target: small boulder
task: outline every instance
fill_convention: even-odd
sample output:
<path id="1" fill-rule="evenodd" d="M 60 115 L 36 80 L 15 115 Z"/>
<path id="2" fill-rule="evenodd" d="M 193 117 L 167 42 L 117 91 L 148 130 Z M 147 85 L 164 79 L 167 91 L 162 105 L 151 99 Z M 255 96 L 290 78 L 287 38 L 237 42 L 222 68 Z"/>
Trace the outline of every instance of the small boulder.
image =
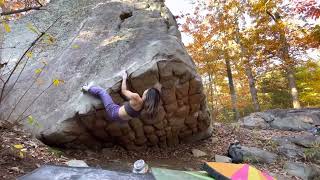
<path id="1" fill-rule="evenodd" d="M 192 149 L 192 153 L 194 157 L 202 157 L 207 155 L 208 154 L 200 150 L 196 149 Z"/>
<path id="2" fill-rule="evenodd" d="M 231 144 L 228 151 L 229 155 L 232 159 L 232 162 L 237 163 L 242 163 L 240 162 L 248 161 L 252 163 L 258 162 L 261 163 L 272 163 L 276 161 L 278 156 L 278 155 L 275 154 L 255 147 L 248 147 L 242 146 L 238 143 L 234 144 Z"/>
<path id="3" fill-rule="evenodd" d="M 80 160 L 71 160 L 66 162 L 65 163 L 65 164 L 71 167 L 89 167 L 84 161 Z"/>
<path id="4" fill-rule="evenodd" d="M 294 144 L 288 143 L 284 143 L 286 144 L 281 144 L 278 148 L 279 153 L 289 158 L 302 158 L 304 155 L 304 149 Z"/>
<path id="5" fill-rule="evenodd" d="M 247 147 L 243 146 L 242 149 L 243 153 L 243 157 L 245 161 L 256 162 L 268 163 L 272 163 L 275 162 L 278 156 L 278 155 L 275 154 L 268 151 L 263 150 L 255 147 Z"/>
<path id="6" fill-rule="evenodd" d="M 284 166 L 285 171 L 289 172 L 288 173 L 288 174 L 302 178 L 304 180 L 311 180 L 319 178 L 320 174 L 320 168 L 315 165 L 311 164 L 312 165 L 307 165 L 303 163 L 299 162 L 286 162 L 286 164 Z"/>
<path id="7" fill-rule="evenodd" d="M 252 129 L 256 128 L 265 129 L 269 128 L 270 126 L 261 115 L 263 113 L 254 113 L 249 116 L 244 117 L 241 121 L 240 119 L 240 125 L 246 128 Z"/>
<path id="8" fill-rule="evenodd" d="M 308 135 L 304 135 L 306 136 L 300 136 L 292 138 L 291 141 L 292 142 L 295 144 L 308 148 L 310 148 L 314 147 L 315 144 L 320 144 L 320 137 L 318 136 Z"/>
<path id="9" fill-rule="evenodd" d="M 219 162 L 230 163 L 232 162 L 232 159 L 230 157 L 218 155 L 215 155 L 215 162 Z"/>

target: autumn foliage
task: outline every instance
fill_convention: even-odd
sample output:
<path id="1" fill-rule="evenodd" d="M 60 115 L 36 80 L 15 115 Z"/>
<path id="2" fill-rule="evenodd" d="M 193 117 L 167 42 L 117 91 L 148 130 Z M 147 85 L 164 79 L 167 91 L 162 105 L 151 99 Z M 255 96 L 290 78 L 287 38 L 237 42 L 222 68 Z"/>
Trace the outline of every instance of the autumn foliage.
<path id="1" fill-rule="evenodd" d="M 275 0 L 249 0 L 245 1 L 233 0 L 210 0 L 206 1 L 196 1 L 196 7 L 193 13 L 178 16 L 183 22 L 181 26 L 182 31 L 192 38 L 192 42 L 187 47 L 203 77 L 208 99 L 212 113 L 216 119 L 229 120 L 233 118 L 238 118 L 251 112 L 274 108 L 295 108 L 319 106 L 319 88 L 316 82 L 319 80 L 319 56 L 315 59 L 311 59 L 308 55 L 319 47 L 319 31 L 319 6 L 316 1 L 307 1 L 293 0 L 289 1 Z M 313 69 L 311 74 L 307 69 Z"/>

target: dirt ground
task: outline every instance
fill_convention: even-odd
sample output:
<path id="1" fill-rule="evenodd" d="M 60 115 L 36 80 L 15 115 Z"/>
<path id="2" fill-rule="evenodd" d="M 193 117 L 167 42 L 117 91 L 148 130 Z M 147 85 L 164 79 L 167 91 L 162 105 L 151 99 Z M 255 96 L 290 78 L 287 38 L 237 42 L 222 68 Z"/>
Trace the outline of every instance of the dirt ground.
<path id="1" fill-rule="evenodd" d="M 43 165 L 47 164 L 64 165 L 65 162 L 72 159 L 84 160 L 89 166 L 111 170 L 130 171 L 134 160 L 143 159 L 152 167 L 160 167 L 181 170 L 200 170 L 203 163 L 207 161 L 213 161 L 215 154 L 226 155 L 230 143 L 238 140 L 242 145 L 258 147 L 271 151 L 275 151 L 275 147 L 270 139 L 274 136 L 299 135 L 302 132 L 295 132 L 272 130 L 249 130 L 236 126 L 215 123 L 214 130 L 211 138 L 196 143 L 188 144 L 182 144 L 174 148 L 161 149 L 157 148 L 150 148 L 142 152 L 131 152 L 127 151 L 121 147 L 117 146 L 99 151 L 83 150 L 65 150 L 48 147 L 39 141 L 33 138 L 29 135 L 20 131 L 9 131 L 4 129 L 0 129 L 0 179 L 14 179 L 27 173 Z M 268 172 L 275 176 L 275 174 L 285 179 L 299 179 L 288 175 L 283 171 L 283 164 L 286 158 L 279 158 L 282 159 L 273 164 L 252 164 L 257 168 Z M 193 148 L 206 152 L 207 156 L 197 158 L 192 155 Z"/>

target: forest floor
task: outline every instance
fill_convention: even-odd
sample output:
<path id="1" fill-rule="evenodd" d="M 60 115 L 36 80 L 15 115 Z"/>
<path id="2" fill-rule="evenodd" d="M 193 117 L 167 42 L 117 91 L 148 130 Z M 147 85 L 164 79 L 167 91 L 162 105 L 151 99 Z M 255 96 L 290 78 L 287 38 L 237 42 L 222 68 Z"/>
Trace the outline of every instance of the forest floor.
<path id="1" fill-rule="evenodd" d="M 215 154 L 222 155 L 226 155 L 230 143 L 238 140 L 242 145 L 256 147 L 275 152 L 275 148 L 271 142 L 271 137 L 277 136 L 298 135 L 302 132 L 296 132 L 272 130 L 250 130 L 228 124 L 221 124 L 215 123 L 212 137 L 196 143 L 188 144 L 182 144 L 174 148 L 161 149 L 157 148 L 150 148 L 143 152 L 130 152 L 118 146 L 95 152 L 90 150 L 60 150 L 46 146 L 38 140 L 33 138 L 29 135 L 20 131 L 9 131 L 4 129 L 0 129 L 0 179 L 14 179 L 27 173 L 45 164 L 64 165 L 64 163 L 72 159 L 84 160 L 89 166 L 94 167 L 102 168 L 110 170 L 131 170 L 133 162 L 139 159 L 143 159 L 152 167 L 161 167 L 179 170 L 199 170 L 204 162 L 209 161 L 213 161 Z M 271 173 L 273 175 L 278 175 L 285 179 L 297 179 L 299 178 L 289 176 L 283 169 L 285 159 L 281 158 L 276 163 L 270 164 L 252 164 L 257 168 Z M 192 153 L 192 149 L 198 149 L 207 153 L 207 156 L 199 157 L 194 157 Z"/>

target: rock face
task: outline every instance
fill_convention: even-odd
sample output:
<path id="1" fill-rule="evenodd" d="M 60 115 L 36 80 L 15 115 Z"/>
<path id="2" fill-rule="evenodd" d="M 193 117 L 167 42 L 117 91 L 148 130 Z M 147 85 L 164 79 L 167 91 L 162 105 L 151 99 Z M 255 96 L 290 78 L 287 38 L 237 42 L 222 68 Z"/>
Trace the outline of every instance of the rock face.
<path id="1" fill-rule="evenodd" d="M 197 140 L 208 136 L 211 132 L 210 119 L 200 76 L 196 72 L 194 63 L 183 45 L 174 17 L 161 0 L 56 0 L 52 0 L 44 10 L 34 12 L 11 24 L 12 32 L 4 34 L 3 47 L 16 47 L 6 49 L 1 52 L 2 61 L 10 59 L 9 66 L 13 66 L 16 60 L 23 56 L 28 47 L 32 46 L 29 54 L 23 58 L 22 64 L 26 63 L 25 67 L 18 67 L 23 70 L 20 76 L 18 72 L 13 75 L 5 90 L 5 99 L 0 108 L 1 119 L 20 120 L 26 123 L 26 118 L 30 115 L 41 125 L 34 128 L 25 123 L 27 127 L 32 128 L 41 140 L 50 145 L 66 147 L 95 147 L 100 148 L 115 143 L 121 144 L 129 149 L 139 149 L 148 146 L 174 146 L 180 142 Z M 80 87 L 86 83 L 91 82 L 104 88 L 110 93 L 116 103 L 122 104 L 124 100 L 120 93 L 121 77 L 118 73 L 122 70 L 127 70 L 129 77 L 129 85 L 131 90 L 137 92 L 141 95 L 143 91 L 158 82 L 162 85 L 161 105 L 157 118 L 153 119 L 146 118 L 143 112 L 140 117 L 121 124 L 109 121 L 99 100 L 95 98 L 80 92 Z M 29 22 L 46 34 L 31 32 Z M 61 79 L 65 83 L 53 84 L 53 79 Z M 35 71 L 41 67 L 43 72 L 36 74 Z M 20 78 L 14 86 L 15 80 Z"/>
<path id="2" fill-rule="evenodd" d="M 268 129 L 268 128 L 285 130 L 302 131 L 311 129 L 317 125 L 320 125 L 320 109 L 312 109 L 290 110 L 286 110 L 277 109 L 273 110 L 270 110 L 263 112 L 252 113 L 252 114 L 248 116 L 241 119 L 240 122 L 244 127 L 251 128 L 255 128 Z"/>

